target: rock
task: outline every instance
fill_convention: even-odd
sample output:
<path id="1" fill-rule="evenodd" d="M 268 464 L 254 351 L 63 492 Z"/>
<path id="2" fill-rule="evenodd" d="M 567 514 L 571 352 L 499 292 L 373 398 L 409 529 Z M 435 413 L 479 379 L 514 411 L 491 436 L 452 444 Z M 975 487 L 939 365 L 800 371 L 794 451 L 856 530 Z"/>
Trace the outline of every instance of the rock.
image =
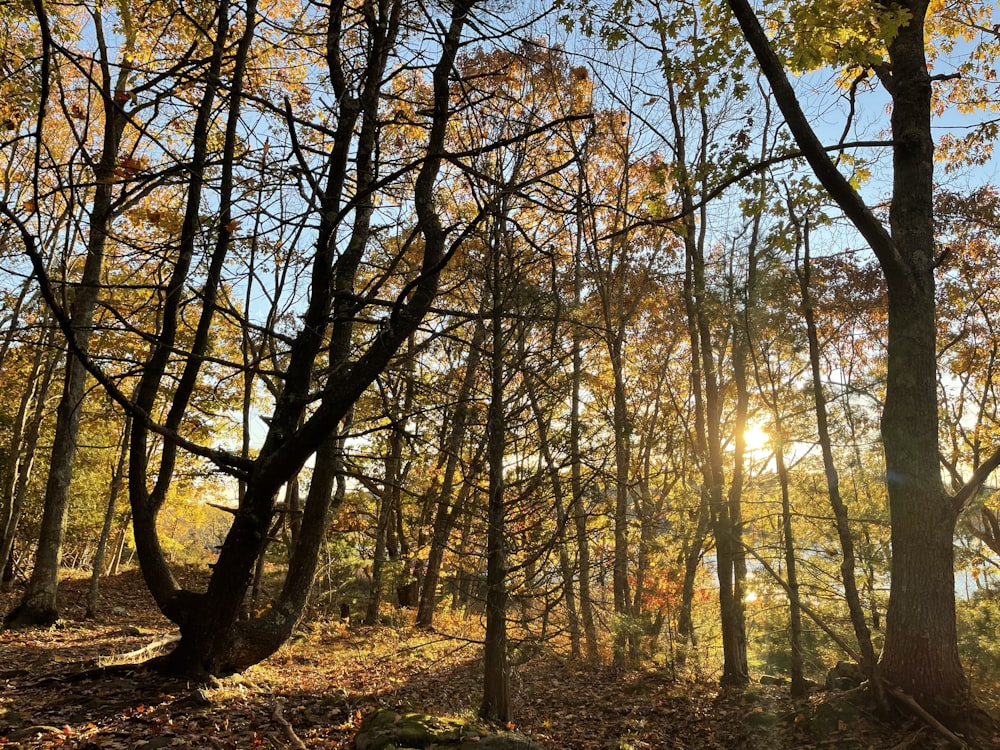
<path id="1" fill-rule="evenodd" d="M 839 697 L 832 699 L 828 699 L 818 704 L 814 709 L 811 715 L 804 722 L 800 722 L 800 726 L 812 736 L 819 740 L 827 740 L 834 734 L 855 727 L 859 720 L 861 712 L 859 707 Z"/>
<path id="2" fill-rule="evenodd" d="M 746 726 L 762 728 L 772 726 L 778 723 L 780 719 L 778 715 L 770 711 L 767 711 L 759 707 L 743 716 L 743 722 Z"/>
<path id="3" fill-rule="evenodd" d="M 521 735 L 510 733 L 493 733 L 473 723 L 453 718 L 436 717 L 420 712 L 400 712 L 388 709 L 379 709 L 365 718 L 358 730 L 354 742 L 355 750 L 423 750 L 427 748 L 462 750 L 544 750 L 540 745 Z"/>
<path id="4" fill-rule="evenodd" d="M 165 748 L 176 746 L 179 742 L 175 736 L 171 735 L 160 735 L 149 740 L 142 744 L 136 746 L 137 750 L 162 750 Z"/>
<path id="5" fill-rule="evenodd" d="M 114 606 L 111 611 L 112 615 L 119 617 L 124 617 L 129 614 L 127 609 L 123 607 L 119 606 Z"/>
<path id="6" fill-rule="evenodd" d="M 858 687 L 865 681 L 865 677 L 859 666 L 852 662 L 838 661 L 836 665 L 829 670 L 827 674 L 825 685 L 828 690 L 838 690 L 845 691 Z"/>
<path id="7" fill-rule="evenodd" d="M 787 684 L 788 680 L 782 677 L 769 675 L 764 675 L 760 677 L 759 682 L 762 685 L 767 685 L 782 686 Z"/>

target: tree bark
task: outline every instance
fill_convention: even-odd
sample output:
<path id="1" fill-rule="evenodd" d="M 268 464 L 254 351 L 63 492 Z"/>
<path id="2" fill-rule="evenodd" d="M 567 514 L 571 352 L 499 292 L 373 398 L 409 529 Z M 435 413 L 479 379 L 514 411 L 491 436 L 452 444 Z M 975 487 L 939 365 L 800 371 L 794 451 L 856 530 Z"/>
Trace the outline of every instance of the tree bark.
<path id="1" fill-rule="evenodd" d="M 927 2 L 912 0 L 904 4 L 913 15 L 890 43 L 894 183 L 890 219 L 893 242 L 902 263 L 883 264 L 888 290 L 888 339 L 886 397 L 881 425 L 892 528 L 892 574 L 881 667 L 884 677 L 915 696 L 950 714 L 961 715 L 970 700 L 969 686 L 957 652 L 953 539 L 958 512 L 944 490 L 939 466 L 933 215 L 933 140 L 931 134 L 931 84 L 924 55 L 924 18 Z"/>
<path id="2" fill-rule="evenodd" d="M 490 335 L 490 400 L 487 423 L 487 457 L 489 474 L 487 528 L 486 626 L 484 652 L 484 689 L 479 713 L 482 718 L 505 723 L 511 720 L 512 712 L 507 634 L 506 530 L 506 488 L 504 460 L 506 449 L 505 367 L 504 352 L 505 333 L 503 315 L 503 295 L 509 279 L 503 276 L 501 258 L 504 241 L 503 211 L 499 208 L 494 216 L 490 246 L 490 298 L 491 302 Z"/>

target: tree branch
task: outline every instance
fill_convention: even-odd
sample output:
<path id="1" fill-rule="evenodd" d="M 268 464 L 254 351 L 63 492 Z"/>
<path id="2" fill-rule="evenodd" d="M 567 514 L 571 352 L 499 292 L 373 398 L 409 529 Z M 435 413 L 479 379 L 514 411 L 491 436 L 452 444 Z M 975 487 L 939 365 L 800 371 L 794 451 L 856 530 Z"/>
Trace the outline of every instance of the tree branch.
<path id="1" fill-rule="evenodd" d="M 708 191 L 699 201 L 693 203 L 689 208 L 671 216 L 641 220 L 603 236 L 599 239 L 610 239 L 645 226 L 660 226 L 678 221 L 686 215 L 702 208 L 735 184 L 746 178 L 754 175 L 780 163 L 806 157 L 805 152 L 800 149 L 771 157 L 746 166 Z M 844 142 L 829 146 L 819 146 L 825 152 L 838 151 L 858 147 L 891 147 L 895 144 L 891 141 L 879 140 L 862 140 L 864 141 Z"/>
<path id="2" fill-rule="evenodd" d="M 137 421 L 153 432 L 189 452 L 209 460 L 226 473 L 239 477 L 246 477 L 253 463 L 228 452 L 203 446 L 185 438 L 155 421 L 150 414 L 139 408 L 118 386 L 114 381 L 80 346 L 68 314 L 57 300 L 41 255 L 37 248 L 36 239 L 25 224 L 11 210 L 5 203 L 0 203 L 0 214 L 13 224 L 20 234 L 25 252 L 31 264 L 41 292 L 66 340 L 69 350 L 104 389 L 112 399 Z"/>
<path id="3" fill-rule="evenodd" d="M 952 496 L 951 500 L 955 513 L 960 513 L 966 503 L 980 488 L 990 475 L 1000 464 L 1000 447 L 991 456 L 978 467 L 971 478 Z"/>
<path id="4" fill-rule="evenodd" d="M 884 268 L 898 269 L 902 265 L 890 234 L 882 223 L 874 215 L 858 193 L 830 159 L 802 109 L 785 71 L 748 0 L 728 0 L 729 5 L 754 53 L 762 72 L 770 84 L 777 103 L 799 147 L 820 182 L 869 244 Z"/>

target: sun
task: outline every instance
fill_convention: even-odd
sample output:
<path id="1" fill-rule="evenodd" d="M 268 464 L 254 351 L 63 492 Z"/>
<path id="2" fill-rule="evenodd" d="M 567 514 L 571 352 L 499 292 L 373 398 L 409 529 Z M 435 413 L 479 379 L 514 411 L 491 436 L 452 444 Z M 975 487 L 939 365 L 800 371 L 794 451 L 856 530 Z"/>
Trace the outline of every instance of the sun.
<path id="1" fill-rule="evenodd" d="M 766 431 L 758 425 L 750 425 L 744 431 L 743 435 L 747 451 L 756 451 L 765 447 L 770 439 Z"/>

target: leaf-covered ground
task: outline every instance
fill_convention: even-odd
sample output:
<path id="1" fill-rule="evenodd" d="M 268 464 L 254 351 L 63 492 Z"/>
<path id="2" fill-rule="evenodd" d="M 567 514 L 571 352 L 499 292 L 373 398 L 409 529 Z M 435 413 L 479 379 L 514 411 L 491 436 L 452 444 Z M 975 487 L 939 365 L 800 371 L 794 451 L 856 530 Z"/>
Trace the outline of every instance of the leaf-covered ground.
<path id="1" fill-rule="evenodd" d="M 480 693 L 480 648 L 472 641 L 411 629 L 402 616 L 394 627 L 350 628 L 338 622 L 312 624 L 268 662 L 253 668 L 240 678 L 210 688 L 163 677 L 138 667 L 95 670 L 99 659 L 127 653 L 172 634 L 171 625 L 157 614 L 137 574 L 130 572 L 104 583 L 102 615 L 97 620 L 83 621 L 86 581 L 67 581 L 61 590 L 64 621 L 50 630 L 0 631 L 0 747 L 15 748 L 255 748 L 349 748 L 362 717 L 377 707 L 412 707 L 443 715 L 473 717 Z M 557 655 L 543 653 L 516 668 L 512 682 L 517 704 L 516 729 L 550 748 L 593 750 L 788 748 L 944 748 L 938 737 L 915 722 L 885 723 L 851 702 L 851 696 L 818 692 L 807 700 L 792 702 L 782 687 L 757 687 L 741 694 L 725 694 L 706 683 L 672 681 L 656 670 L 627 671 L 577 664 Z M 15 604 L 16 591 L 0 602 L 3 611 Z"/>

